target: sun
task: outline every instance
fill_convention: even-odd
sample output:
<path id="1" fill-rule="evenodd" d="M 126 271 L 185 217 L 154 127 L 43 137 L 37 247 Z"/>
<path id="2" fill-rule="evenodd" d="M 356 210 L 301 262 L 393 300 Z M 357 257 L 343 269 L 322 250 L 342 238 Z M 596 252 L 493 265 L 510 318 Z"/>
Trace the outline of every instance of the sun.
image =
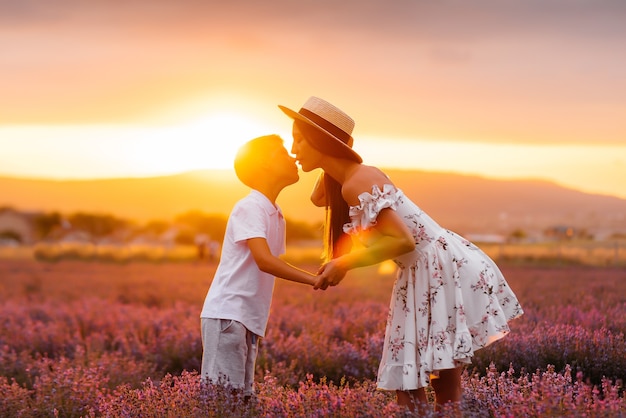
<path id="1" fill-rule="evenodd" d="M 146 164 L 154 164 L 170 172 L 175 171 L 207 169 L 231 169 L 237 149 L 245 142 L 256 137 L 272 134 L 278 134 L 283 138 L 287 149 L 291 148 L 291 124 L 277 108 L 266 100 L 232 92 L 217 92 L 208 97 L 190 99 L 171 108 L 165 109 L 153 119 L 154 125 L 150 125 L 154 130 L 152 135 L 151 154 L 156 157 L 154 162 L 145 161 Z M 159 123 L 163 120 L 168 120 L 168 124 Z M 158 167 L 152 167 L 151 172 Z"/>
<path id="2" fill-rule="evenodd" d="M 0 176 L 6 170 L 28 177 L 63 179 L 162 176 L 197 170 L 218 169 L 231 169 L 237 149 L 245 142 L 256 137 L 271 134 L 279 134 L 285 141 L 285 147 L 290 150 L 291 138 L 290 132 L 280 132 L 280 129 L 288 128 L 290 124 L 273 120 L 262 112 L 235 111 L 230 108 L 215 109 L 187 120 L 181 120 L 167 124 L 133 124 L 0 127 Z"/>
<path id="3" fill-rule="evenodd" d="M 244 143 L 253 138 L 278 132 L 271 124 L 260 119 L 246 114 L 232 111 L 215 111 L 190 121 L 167 126 L 160 126 L 156 128 L 147 128 L 141 132 L 141 138 L 135 137 L 133 150 L 127 148 L 126 156 L 128 164 L 135 164 L 135 170 L 145 173 L 175 173 L 187 171 L 210 169 L 231 169 L 237 149 Z M 282 135 L 288 148 L 287 138 Z"/>
<path id="4" fill-rule="evenodd" d="M 180 127 L 181 138 L 189 138 L 185 141 L 194 152 L 187 155 L 187 163 L 197 168 L 206 168 L 216 169 L 231 168 L 237 149 L 244 143 L 253 138 L 271 133 L 276 130 L 270 128 L 268 124 L 250 116 L 243 114 L 231 112 L 217 112 Z"/>

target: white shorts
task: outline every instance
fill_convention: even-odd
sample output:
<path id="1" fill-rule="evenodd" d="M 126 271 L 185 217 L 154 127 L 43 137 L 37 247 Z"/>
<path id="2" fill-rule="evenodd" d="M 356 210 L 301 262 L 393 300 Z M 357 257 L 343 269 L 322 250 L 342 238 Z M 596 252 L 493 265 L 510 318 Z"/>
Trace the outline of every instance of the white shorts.
<path id="1" fill-rule="evenodd" d="M 246 329 L 244 325 L 237 321 L 228 319 L 201 318 L 201 327 L 203 350 L 201 369 L 202 379 L 206 382 L 216 383 L 243 390 L 247 394 L 254 394 L 254 379 L 255 365 L 258 349 L 258 336 Z"/>

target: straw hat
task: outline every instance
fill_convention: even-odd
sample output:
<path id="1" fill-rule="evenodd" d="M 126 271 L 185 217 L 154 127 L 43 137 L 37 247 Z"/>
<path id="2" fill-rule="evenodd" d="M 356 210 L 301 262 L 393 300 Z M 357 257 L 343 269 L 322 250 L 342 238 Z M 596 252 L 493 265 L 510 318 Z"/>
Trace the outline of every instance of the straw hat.
<path id="1" fill-rule="evenodd" d="M 362 158 L 352 148 L 353 139 L 351 135 L 355 125 L 354 120 L 345 113 L 333 105 L 322 99 L 312 96 L 305 103 L 300 110 L 296 112 L 284 106 L 278 105 L 279 108 L 292 119 L 302 121 L 315 128 L 325 135 L 321 135 L 314 139 L 315 143 L 311 142 L 311 145 L 317 149 L 324 151 L 331 149 L 335 150 L 339 156 L 353 160 L 362 163 Z M 313 141 L 313 138 L 307 138 L 308 141 Z"/>

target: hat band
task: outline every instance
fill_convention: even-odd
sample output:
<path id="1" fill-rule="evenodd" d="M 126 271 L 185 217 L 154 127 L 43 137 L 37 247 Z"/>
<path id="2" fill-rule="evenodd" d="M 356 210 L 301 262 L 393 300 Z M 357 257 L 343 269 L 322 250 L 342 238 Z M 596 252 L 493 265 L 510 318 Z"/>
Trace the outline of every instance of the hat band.
<path id="1" fill-rule="evenodd" d="M 306 117 L 328 132 L 347 145 L 351 146 L 352 142 L 351 134 L 350 135 L 333 124 L 315 113 L 305 108 L 301 108 L 299 111 L 300 114 Z"/>

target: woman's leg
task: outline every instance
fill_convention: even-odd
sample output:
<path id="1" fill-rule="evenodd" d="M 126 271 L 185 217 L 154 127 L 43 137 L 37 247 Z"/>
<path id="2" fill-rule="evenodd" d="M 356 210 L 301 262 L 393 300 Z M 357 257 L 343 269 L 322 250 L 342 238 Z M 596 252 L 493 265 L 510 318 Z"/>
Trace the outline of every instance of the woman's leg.
<path id="1" fill-rule="evenodd" d="M 407 391 L 396 391 L 397 397 L 397 401 L 398 405 L 403 406 L 407 406 L 411 412 L 412 411 L 418 410 L 418 412 L 427 407 L 427 399 L 424 387 L 419 389 Z"/>
<path id="2" fill-rule="evenodd" d="M 461 401 L 462 394 L 461 379 L 463 369 L 461 366 L 453 369 L 439 370 L 439 377 L 431 380 L 431 384 L 435 392 L 435 403 L 436 401 L 435 409 L 449 402 L 457 402 Z"/>

